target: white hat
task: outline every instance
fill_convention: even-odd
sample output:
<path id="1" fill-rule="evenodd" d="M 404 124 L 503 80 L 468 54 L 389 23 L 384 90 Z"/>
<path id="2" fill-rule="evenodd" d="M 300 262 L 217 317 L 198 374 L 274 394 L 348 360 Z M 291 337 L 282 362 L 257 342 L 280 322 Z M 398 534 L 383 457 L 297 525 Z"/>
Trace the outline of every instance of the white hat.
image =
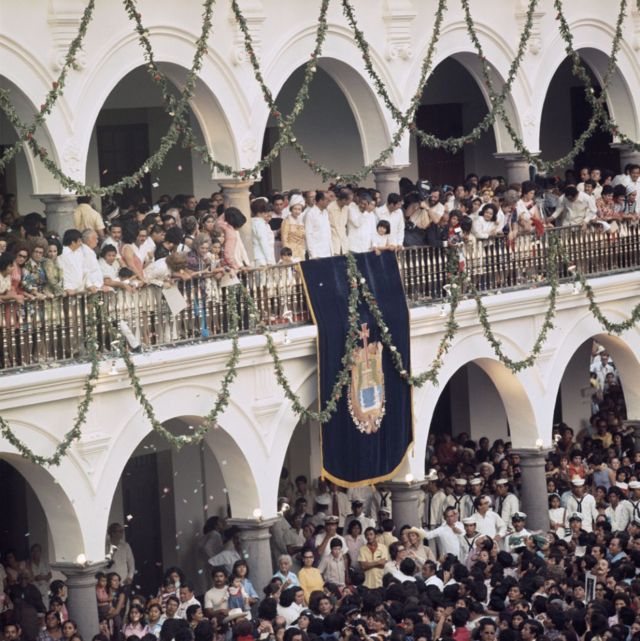
<path id="1" fill-rule="evenodd" d="M 574 476 L 571 480 L 571 484 L 575 486 L 582 486 L 585 484 L 585 480 L 582 478 L 578 476 Z"/>
<path id="2" fill-rule="evenodd" d="M 526 520 L 527 516 L 525 512 L 515 511 L 512 516 L 512 520 L 516 520 L 517 519 L 522 520 Z"/>
<path id="3" fill-rule="evenodd" d="M 304 206 L 305 205 L 305 201 L 302 195 L 298 194 L 294 194 L 296 195 L 291 196 L 289 200 L 289 208 L 290 208 L 295 205 L 300 205 Z"/>
<path id="4" fill-rule="evenodd" d="M 499 479 L 495 481 L 496 485 L 505 485 L 509 483 L 508 479 L 502 478 Z"/>
<path id="5" fill-rule="evenodd" d="M 622 482 L 616 482 L 616 487 L 621 489 L 623 490 L 627 490 L 629 487 L 630 486 L 626 483 Z M 640 483 L 638 486 L 640 487 Z"/>
<path id="6" fill-rule="evenodd" d="M 477 525 L 477 523 L 474 517 L 467 517 L 462 520 L 463 525 L 470 525 L 472 524 Z"/>
<path id="7" fill-rule="evenodd" d="M 630 481 L 628 485 L 629 489 L 640 489 L 640 481 Z"/>
<path id="8" fill-rule="evenodd" d="M 434 481 L 438 479 L 438 474 L 436 469 L 430 469 L 424 479 L 426 481 Z"/>
<path id="9" fill-rule="evenodd" d="M 487 462 L 482 462 L 479 466 L 480 470 L 481 469 L 488 466 L 490 475 L 494 474 L 495 470 L 495 468 L 491 463 Z"/>
<path id="10" fill-rule="evenodd" d="M 577 512 L 574 512 L 570 514 L 569 521 L 574 520 L 584 521 L 583 520 L 583 516 L 581 513 Z"/>
<path id="11" fill-rule="evenodd" d="M 467 485 L 467 479 L 457 478 L 455 479 L 454 480 L 454 484 L 457 485 Z"/>
<path id="12" fill-rule="evenodd" d="M 244 612 L 241 608 L 232 608 L 228 613 L 228 615 L 223 619 L 223 623 L 228 623 L 231 621 L 248 616 L 248 612 Z"/>
<path id="13" fill-rule="evenodd" d="M 473 477 L 469 482 L 470 485 L 480 485 L 484 483 L 484 479 L 483 479 L 479 477 Z"/>
<path id="14" fill-rule="evenodd" d="M 322 494 L 315 497 L 315 502 L 320 505 L 323 506 L 329 506 L 331 502 L 331 500 L 328 494 Z"/>

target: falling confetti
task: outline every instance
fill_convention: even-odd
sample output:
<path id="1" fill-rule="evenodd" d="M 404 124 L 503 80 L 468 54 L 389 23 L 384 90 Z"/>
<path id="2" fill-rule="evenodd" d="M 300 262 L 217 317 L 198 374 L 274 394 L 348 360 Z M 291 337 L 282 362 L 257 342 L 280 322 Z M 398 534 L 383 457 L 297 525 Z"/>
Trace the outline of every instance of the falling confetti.
<path id="1" fill-rule="evenodd" d="M 204 571 L 202 570 L 204 569 L 200 569 L 196 572 L 200 575 L 203 574 Z"/>
<path id="2" fill-rule="evenodd" d="M 180 550 L 180 545 L 176 545 L 175 549 L 178 550 Z"/>
<path id="3" fill-rule="evenodd" d="M 180 163 L 177 167 L 177 169 L 180 173 L 183 169 L 182 164 L 181 166 Z"/>
<path id="4" fill-rule="evenodd" d="M 133 519 L 133 515 L 132 514 L 128 514 L 126 517 L 127 522 L 128 521 L 131 521 Z"/>
<path id="5" fill-rule="evenodd" d="M 102 172 L 102 175 L 107 175 L 109 171 L 108 169 L 104 169 Z"/>
<path id="6" fill-rule="evenodd" d="M 226 465 L 227 465 L 227 460 L 222 460 L 221 463 L 223 466 Z"/>
<path id="7" fill-rule="evenodd" d="M 164 494 L 168 494 L 170 492 L 170 488 L 169 487 L 165 487 L 164 486 L 163 491 Z"/>

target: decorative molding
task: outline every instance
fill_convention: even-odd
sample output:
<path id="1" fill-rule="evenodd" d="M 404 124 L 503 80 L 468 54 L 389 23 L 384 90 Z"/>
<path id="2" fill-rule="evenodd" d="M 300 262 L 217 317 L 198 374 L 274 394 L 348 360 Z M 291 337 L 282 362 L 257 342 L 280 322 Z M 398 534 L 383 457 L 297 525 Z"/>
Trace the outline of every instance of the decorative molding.
<path id="1" fill-rule="evenodd" d="M 262 0 L 237 0 L 240 8 L 246 20 L 247 26 L 252 39 L 253 46 L 256 56 L 260 57 L 262 42 L 261 37 L 262 23 L 265 21 L 266 17 Z M 229 20 L 235 28 L 235 33 L 232 47 L 231 48 L 231 62 L 235 65 L 242 65 L 248 61 L 243 35 L 236 21 L 234 13 L 231 9 L 229 15 Z"/>
<path id="2" fill-rule="evenodd" d="M 48 24 L 50 29 L 53 47 L 50 63 L 53 70 L 58 71 L 62 68 L 69 46 L 78 33 L 84 7 L 82 3 L 75 0 L 49 0 Z M 86 64 L 86 54 L 83 49 L 79 49 L 75 59 L 76 67 L 80 69 L 84 68 Z"/>
<path id="3" fill-rule="evenodd" d="M 541 12 L 537 11 L 532 13 L 532 24 L 528 47 L 529 51 L 534 55 L 538 55 L 542 51 L 543 45 L 541 22 L 546 12 Z M 521 32 L 526 22 L 527 9 L 526 4 L 528 3 L 521 1 L 518 5 L 516 16 L 518 24 L 518 31 Z"/>
<path id="4" fill-rule="evenodd" d="M 242 166 L 252 166 L 256 161 L 256 156 L 259 152 L 258 144 L 255 138 L 249 133 L 241 140 L 240 149 L 242 161 Z"/>
<path id="5" fill-rule="evenodd" d="M 389 60 L 410 60 L 413 56 L 413 50 L 411 30 L 411 26 L 417 14 L 413 7 L 412 0 L 385 0 L 383 12 L 383 17 L 386 27 L 386 38 L 385 57 Z"/>
<path id="6" fill-rule="evenodd" d="M 86 472 L 89 476 L 93 475 L 96 470 L 96 465 L 104 452 L 106 452 L 111 442 L 112 438 L 110 434 L 99 431 L 85 433 L 81 439 L 76 443 L 76 448 L 81 457 L 86 463 Z"/>
<path id="7" fill-rule="evenodd" d="M 632 46 L 635 51 L 640 51 L 640 11 L 636 3 L 631 3 L 631 21 L 633 28 Z"/>

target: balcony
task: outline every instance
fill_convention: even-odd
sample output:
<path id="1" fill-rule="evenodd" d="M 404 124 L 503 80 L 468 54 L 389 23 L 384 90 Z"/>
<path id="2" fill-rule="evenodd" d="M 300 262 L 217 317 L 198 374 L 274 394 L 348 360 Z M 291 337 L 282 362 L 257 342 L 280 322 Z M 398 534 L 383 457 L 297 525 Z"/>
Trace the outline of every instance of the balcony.
<path id="1" fill-rule="evenodd" d="M 569 281 L 575 278 L 573 266 L 584 275 L 594 277 L 635 270 L 640 267 L 640 227 L 635 224 L 621 224 L 616 234 L 607 233 L 597 225 L 584 230 L 579 227 L 565 227 L 549 230 L 542 236 L 520 236 L 512 241 L 504 237 L 478 241 L 464 252 L 465 266 L 470 280 L 480 292 L 487 294 L 543 286 L 549 282 L 551 249 L 555 239 L 562 255 L 555 266 L 556 276 L 561 280 Z M 122 291 L 97 294 L 99 314 L 97 329 L 98 353 L 105 357 L 113 355 L 116 346 L 112 342 L 113 329 L 117 326 L 130 336 L 130 343 L 144 350 L 170 348 L 181 344 L 220 339 L 229 336 L 230 319 L 227 308 L 227 292 L 214 277 L 202 277 L 188 281 L 175 281 L 184 299 L 184 309 L 174 316 L 164 297 L 162 288 L 151 285 L 131 293 Z M 26 302 L 22 304 L 6 302 L 0 304 L 0 373 L 7 374 L 33 369 L 53 367 L 88 360 L 86 338 L 89 321 L 89 294 Z M 243 302 L 239 303 L 239 330 L 248 333 L 310 323 L 310 317 L 299 274 L 294 266 L 278 266 L 246 272 L 242 276 L 243 282 L 259 311 L 260 318 L 251 317 Z M 442 303 L 448 295 L 446 286 L 450 279 L 451 249 L 424 246 L 399 249 L 397 256 L 408 303 L 411 307 Z"/>

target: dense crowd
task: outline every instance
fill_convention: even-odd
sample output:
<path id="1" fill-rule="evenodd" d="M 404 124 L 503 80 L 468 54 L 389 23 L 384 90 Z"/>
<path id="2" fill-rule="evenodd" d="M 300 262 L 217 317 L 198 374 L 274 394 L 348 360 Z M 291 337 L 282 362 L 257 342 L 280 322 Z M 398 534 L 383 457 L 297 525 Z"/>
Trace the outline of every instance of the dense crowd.
<path id="1" fill-rule="evenodd" d="M 237 208 L 223 206 L 223 195 L 218 192 L 199 200 L 192 195 L 162 196 L 152 205 L 143 198 L 122 198 L 117 206 L 103 215 L 93 208 L 90 197 L 80 197 L 74 215 L 75 227 L 64 232 L 62 238 L 46 231 L 44 218 L 35 211 L 21 217 L 13 194 L 0 195 L 0 301 L 22 302 L 101 290 L 131 293 L 147 285 L 162 285 L 177 279 L 187 280 L 209 274 L 223 286 L 237 283 L 239 271 L 346 253 L 389 250 L 422 245 L 437 247 L 458 244 L 472 255 L 490 239 L 505 236 L 511 241 L 520 235 L 544 234 L 546 228 L 559 225 L 597 226 L 616 235 L 622 222 L 638 222 L 640 211 L 636 196 L 640 181 L 640 166 L 628 165 L 620 176 L 597 168 L 582 168 L 577 177 L 569 171 L 563 180 L 539 177 L 535 180 L 507 186 L 503 178 L 469 174 L 463 184 L 440 187 L 401 179 L 399 193 L 390 193 L 383 203 L 379 191 L 350 185 L 334 185 L 326 191 L 294 189 L 251 200 L 251 223 Z M 248 252 L 239 229 L 250 223 L 252 246 Z"/>
<path id="2" fill-rule="evenodd" d="M 150 595 L 136 589 L 135 551 L 124 540 L 125 527 L 115 522 L 109 527 L 105 569 L 96 575 L 96 606 L 101 626 L 92 641 L 233 641 L 355 641 L 469 641 L 515 641 L 640 640 L 640 474 L 640 452 L 633 430 L 627 425 L 624 399 L 616 367 L 603 347 L 594 342 L 590 372 L 592 387 L 592 419 L 578 433 L 563 423 L 554 427 L 555 447 L 546 460 L 549 530 L 531 530 L 518 496 L 523 480 L 519 456 L 507 441 L 471 440 L 467 434 L 430 436 L 426 456 L 427 470 L 420 494 L 421 527 L 394 521 L 390 494 L 373 487 L 343 489 L 329 482 L 281 473 L 278 519 L 270 530 L 274 573 L 269 585 L 254 585 L 237 529 L 215 515 L 207 520 L 199 546 L 201 566 L 210 577 L 209 590 L 197 595 L 193 581 L 178 567 L 165 568 L 163 583 Z M 5 641 L 82 641 L 67 608 L 65 582 L 54 580 L 37 544 L 24 560 L 13 550 L 4 551 L 0 568 L 0 617 Z"/>
<path id="3" fill-rule="evenodd" d="M 430 434 L 419 508 L 421 527 L 394 521 L 391 495 L 374 487 L 343 489 L 331 483 L 282 472 L 277 523 L 270 529 L 274 574 L 268 585 L 254 585 L 237 530 L 217 516 L 207 520 L 200 546 L 201 566 L 210 577 L 210 588 L 202 595 L 179 567 L 165 568 L 164 581 L 153 594 L 140 594 L 135 585 L 135 557 L 118 522 L 109 527 L 105 569 L 96 576 L 96 603 L 100 624 L 93 641 L 252 641 L 365 641 L 495 640 L 506 641 L 640 641 L 640 482 L 640 455 L 633 430 L 627 423 L 624 398 L 615 366 L 603 347 L 594 344 L 591 367 L 592 419 L 579 433 L 563 423 L 555 427 L 555 447 L 546 460 L 549 530 L 531 531 L 518 497 L 523 480 L 519 456 L 506 441 L 473 440 L 467 435 Z M 115 208 L 98 214 L 87 197 L 78 198 L 74 227 L 59 237 L 45 230 L 45 220 L 37 213 L 20 216 L 13 196 L 0 197 L 0 301 L 21 302 L 102 290 L 131 291 L 207 273 L 225 286 L 237 282 L 240 271 L 355 251 L 381 251 L 405 246 L 483 243 L 494 237 L 540 234 L 553 225 L 597 225 L 614 235 L 620 223 L 639 220 L 640 167 L 631 164 L 620 176 L 591 167 L 561 180 L 548 178 L 509 186 L 500 178 L 469 175 L 463 184 L 448 188 L 401 180 L 400 190 L 381 202 L 379 191 L 339 184 L 326 191 L 292 191 L 251 200 L 252 262 L 239 231 L 247 220 L 237 208 L 224 206 L 220 192 L 199 201 L 193 196 L 162 197 L 154 204 L 122 198 Z M 5 549 L 0 567 L 0 620 L 5 641 L 82 641 L 67 608 L 65 582 L 53 578 L 38 544 L 25 555 Z"/>

